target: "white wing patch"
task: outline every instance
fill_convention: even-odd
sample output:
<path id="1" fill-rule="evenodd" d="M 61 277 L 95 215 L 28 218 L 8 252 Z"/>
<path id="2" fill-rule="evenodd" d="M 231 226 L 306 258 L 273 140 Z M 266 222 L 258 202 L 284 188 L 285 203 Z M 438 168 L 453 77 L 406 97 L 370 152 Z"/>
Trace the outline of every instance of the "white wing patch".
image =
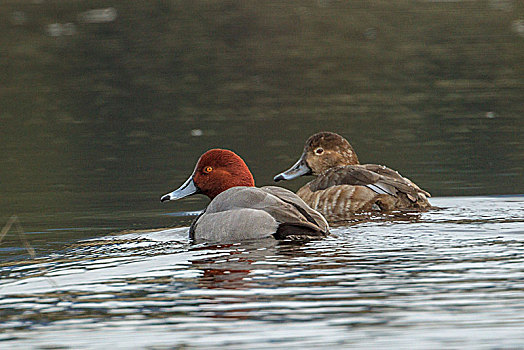
<path id="1" fill-rule="evenodd" d="M 385 187 L 378 183 L 374 183 L 376 184 L 369 184 L 365 186 L 369 188 L 379 194 L 388 194 L 394 196 L 396 195 L 390 191 Z"/>

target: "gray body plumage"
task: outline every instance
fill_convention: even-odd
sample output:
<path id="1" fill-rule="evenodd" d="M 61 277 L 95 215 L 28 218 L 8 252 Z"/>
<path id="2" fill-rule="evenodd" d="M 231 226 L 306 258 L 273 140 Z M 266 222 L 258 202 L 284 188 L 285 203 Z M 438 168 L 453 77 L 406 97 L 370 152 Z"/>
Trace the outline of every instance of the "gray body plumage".
<path id="1" fill-rule="evenodd" d="M 233 187 L 221 193 L 212 200 L 206 209 L 191 225 L 190 236 L 196 242 L 232 242 L 244 240 L 269 238 L 274 237 L 279 239 L 320 237 L 328 234 L 329 227 L 322 215 L 309 207 L 305 202 L 292 192 L 283 188 L 272 186 L 267 186 L 262 188 L 250 187 Z"/>

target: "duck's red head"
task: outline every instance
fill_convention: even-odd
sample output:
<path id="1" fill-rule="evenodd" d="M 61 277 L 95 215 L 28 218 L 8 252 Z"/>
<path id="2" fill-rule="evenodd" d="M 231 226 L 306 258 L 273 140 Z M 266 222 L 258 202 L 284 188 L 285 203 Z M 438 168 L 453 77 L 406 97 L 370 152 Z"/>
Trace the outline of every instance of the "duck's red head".
<path id="1" fill-rule="evenodd" d="M 176 190 L 161 197 L 161 201 L 174 200 L 188 196 L 192 194 L 201 193 L 206 195 L 212 199 L 222 192 L 232 187 L 241 186 L 245 186 L 254 187 L 254 179 L 245 162 L 236 154 L 230 150 L 218 149 L 212 149 L 203 154 L 199 159 L 193 173 L 185 183 Z"/>
<path id="2" fill-rule="evenodd" d="M 202 193 L 212 199 L 222 192 L 232 187 L 241 186 L 255 186 L 253 177 L 246 164 L 238 155 L 231 151 L 222 149 L 212 149 L 203 154 L 198 161 L 193 174 L 193 180 Z"/>

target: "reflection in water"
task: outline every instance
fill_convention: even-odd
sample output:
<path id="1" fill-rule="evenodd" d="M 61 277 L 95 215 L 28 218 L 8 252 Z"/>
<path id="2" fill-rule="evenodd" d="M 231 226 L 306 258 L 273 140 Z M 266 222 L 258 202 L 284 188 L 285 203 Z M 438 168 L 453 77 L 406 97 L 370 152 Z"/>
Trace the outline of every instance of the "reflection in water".
<path id="1" fill-rule="evenodd" d="M 470 198 L 437 198 L 435 203 L 441 210 L 422 214 L 416 222 L 373 221 L 335 229 L 329 238 L 304 244 L 288 244 L 271 240 L 219 245 L 189 245 L 186 228 L 120 234 L 81 242 L 58 253 L 22 263 L 9 263 L 1 266 L 0 343 L 8 347 L 51 346 L 97 347 L 101 344 L 117 343 L 121 346 L 235 346 L 246 348 L 276 344 L 293 347 L 328 346 L 375 347 L 385 345 L 403 348 L 416 340 L 419 347 L 472 346 L 519 347 L 523 342 L 522 293 L 524 198 L 520 197 Z"/>

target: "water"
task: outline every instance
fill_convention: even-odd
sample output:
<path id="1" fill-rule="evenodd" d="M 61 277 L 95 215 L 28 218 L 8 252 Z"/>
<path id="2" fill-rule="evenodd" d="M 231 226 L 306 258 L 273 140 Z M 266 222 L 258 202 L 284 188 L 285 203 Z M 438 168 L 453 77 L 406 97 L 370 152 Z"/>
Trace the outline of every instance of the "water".
<path id="1" fill-rule="evenodd" d="M 171 347 L 292 348 L 338 346 L 357 348 L 394 347 L 426 348 L 459 347 L 494 348 L 520 348 L 524 343 L 524 196 L 435 198 L 432 203 L 442 209 L 414 217 L 411 222 L 378 220 L 349 227 L 336 228 L 328 239 L 297 245 L 267 241 L 218 246 L 192 246 L 187 241 L 188 227 L 158 231 L 118 234 L 82 241 L 38 259 L 1 264 L 0 345 L 7 348 L 47 347 L 98 348 L 103 346 L 130 347 Z"/>
<path id="2" fill-rule="evenodd" d="M 523 6 L 517 1 L 385 1 L 242 2 L 218 1 L 95 2 L 89 1 L 3 1 L 0 10 L 0 228 L 15 214 L 17 221 L 0 243 L 0 348 L 196 347 L 267 348 L 341 347 L 360 348 L 524 348 L 523 310 L 524 96 Z M 288 168 L 297 159 L 308 136 L 323 129 L 347 136 L 362 162 L 389 165 L 433 194 L 432 204 L 444 208 L 401 220 L 377 220 L 334 229 L 331 237 L 303 245 L 279 244 L 271 241 L 223 246 L 192 246 L 186 238 L 192 212 L 205 208 L 207 200 L 198 196 L 167 204 L 158 202 L 161 195 L 179 186 L 189 175 L 198 156 L 213 147 L 233 149 L 246 160 L 259 186 L 272 184 L 273 175 Z M 281 184 L 295 191 L 308 180 L 304 178 Z"/>

